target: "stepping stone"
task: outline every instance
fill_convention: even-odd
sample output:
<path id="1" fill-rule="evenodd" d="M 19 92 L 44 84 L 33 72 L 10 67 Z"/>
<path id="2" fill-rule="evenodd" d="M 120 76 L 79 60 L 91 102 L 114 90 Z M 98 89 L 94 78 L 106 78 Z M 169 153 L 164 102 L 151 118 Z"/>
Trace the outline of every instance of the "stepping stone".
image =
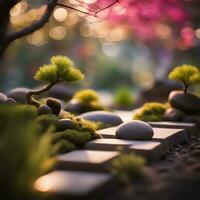
<path id="1" fill-rule="evenodd" d="M 186 131 L 182 129 L 175 129 L 169 128 L 171 129 L 163 128 L 153 128 L 154 132 L 154 133 L 152 141 L 157 141 L 161 142 L 165 144 L 166 150 L 167 150 L 175 145 L 180 144 L 184 142 L 188 139 L 188 136 Z M 104 129 L 97 131 L 97 133 L 102 135 L 105 138 L 116 138 L 115 133 L 117 127 L 114 127 L 110 128 Z"/>
<path id="2" fill-rule="evenodd" d="M 163 156 L 165 155 L 166 151 L 164 146 L 161 142 L 149 141 L 135 141 L 133 145 L 129 147 L 130 151 L 132 151 L 137 154 L 144 156 L 149 162 L 154 161 L 159 159 Z"/>
<path id="3" fill-rule="evenodd" d="M 72 171 L 61 171 L 57 170 L 59 171 L 55 171 L 43 176 L 36 180 L 35 185 L 36 190 L 37 190 L 44 193 L 50 194 L 54 197 L 57 197 L 57 199 L 61 198 L 82 199 L 88 198 L 92 196 L 95 196 L 100 193 L 103 194 L 104 190 L 109 188 L 111 185 L 113 177 L 109 174 L 103 173 L 90 172 Z"/>
<path id="4" fill-rule="evenodd" d="M 196 124 L 194 123 L 172 122 L 164 121 L 162 122 L 147 122 L 153 127 L 162 128 L 166 128 L 171 129 L 169 128 L 176 129 L 185 129 L 191 137 L 192 136 L 196 136 L 198 133 L 198 128 Z"/>
<path id="5" fill-rule="evenodd" d="M 135 141 L 131 140 L 113 139 L 97 139 L 87 143 L 85 146 L 86 149 L 100 150 L 104 150 L 111 151 L 115 150 L 119 147 L 123 147 L 124 150 L 128 152 L 132 152 L 132 151 L 140 155 L 144 156 L 147 160 L 152 161 L 158 159 L 164 155 L 165 153 L 165 149 L 162 143 L 155 141 Z"/>
<path id="6" fill-rule="evenodd" d="M 89 142 L 85 144 L 85 148 L 87 149 L 96 150 L 115 151 L 118 147 L 122 147 L 127 150 L 129 146 L 133 145 L 134 144 L 133 142 L 135 141 L 129 140 L 117 139 L 111 138 L 107 138 L 109 139 L 97 139 Z"/>
<path id="7" fill-rule="evenodd" d="M 56 169 L 63 169 L 87 171 L 107 171 L 109 166 L 109 163 L 120 154 L 116 151 L 104 151 L 84 150 L 76 150 L 71 152 L 58 156 L 58 163 L 56 167 Z"/>
<path id="8" fill-rule="evenodd" d="M 177 129 L 157 128 L 153 128 L 154 132 L 153 140 L 156 141 L 163 142 L 167 150 L 171 148 L 175 145 L 177 145 L 186 142 L 188 139 L 188 135 L 186 131 L 187 130 L 181 129 Z"/>

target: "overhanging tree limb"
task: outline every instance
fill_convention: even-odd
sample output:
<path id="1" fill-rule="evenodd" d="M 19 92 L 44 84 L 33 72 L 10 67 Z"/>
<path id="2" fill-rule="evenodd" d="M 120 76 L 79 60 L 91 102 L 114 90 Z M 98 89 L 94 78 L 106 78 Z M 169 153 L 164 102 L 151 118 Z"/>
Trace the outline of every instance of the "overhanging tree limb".
<path id="1" fill-rule="evenodd" d="M 16 32 L 11 33 L 7 35 L 7 42 L 8 44 L 17 39 L 30 34 L 39 29 L 43 27 L 48 21 L 53 11 L 57 4 L 57 0 L 48 0 L 47 2 L 47 6 L 46 10 L 44 14 L 41 18 L 41 19 L 34 23 L 29 25 L 29 26 L 22 29 Z"/>

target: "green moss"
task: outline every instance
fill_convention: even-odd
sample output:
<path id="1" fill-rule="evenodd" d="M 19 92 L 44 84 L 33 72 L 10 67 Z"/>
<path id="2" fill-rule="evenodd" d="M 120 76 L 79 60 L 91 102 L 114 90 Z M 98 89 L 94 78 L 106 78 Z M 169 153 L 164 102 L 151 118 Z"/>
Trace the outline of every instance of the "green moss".
<path id="1" fill-rule="evenodd" d="M 68 140 L 69 141 L 75 145 L 80 147 L 84 145 L 87 142 L 91 140 L 91 134 L 88 132 L 84 131 L 80 131 L 69 129 L 66 130 L 61 132 L 57 132 L 53 135 L 53 139 L 56 143 L 62 139 Z"/>
<path id="2" fill-rule="evenodd" d="M 164 116 L 164 114 L 168 106 L 169 105 L 161 103 L 155 102 L 150 102 L 152 103 L 147 103 L 143 105 L 143 107 L 139 109 L 139 110 L 133 117 L 134 120 L 151 121 L 162 121 Z"/>
<path id="3" fill-rule="evenodd" d="M 56 147 L 57 145 L 57 150 L 60 154 L 68 152 L 76 149 L 76 146 L 71 142 L 67 140 L 63 139 L 62 139 L 58 141 Z"/>
<path id="4" fill-rule="evenodd" d="M 59 119 L 55 115 L 51 114 L 47 115 L 41 115 L 36 118 L 35 121 L 40 124 L 40 132 L 43 133 L 47 131 L 51 126 L 54 131 L 55 129 L 55 127 Z"/>
<path id="5" fill-rule="evenodd" d="M 122 153 L 122 154 L 113 160 L 112 165 L 111 171 L 118 179 L 120 181 L 123 183 L 126 183 L 142 177 L 144 176 L 144 172 L 143 169 L 145 165 L 146 162 L 144 158 L 143 157 L 132 154 L 128 154 Z"/>
<path id="6" fill-rule="evenodd" d="M 191 85 L 196 83 L 200 83 L 200 72 L 199 68 L 193 65 L 188 65 L 184 64 L 184 65 L 179 66 L 172 70 L 169 74 L 169 79 L 175 80 L 180 82 L 184 84 L 184 91 L 187 92 L 187 87 Z"/>
<path id="7" fill-rule="evenodd" d="M 88 120 L 86 120 L 82 118 L 77 117 L 74 115 L 68 112 L 62 112 L 60 116 L 60 118 L 65 119 L 65 118 L 70 119 L 74 122 L 75 125 L 77 130 L 83 131 L 87 131 L 91 133 L 92 134 L 93 134 L 97 131 L 100 126 L 100 124 L 98 123 L 93 122 Z"/>

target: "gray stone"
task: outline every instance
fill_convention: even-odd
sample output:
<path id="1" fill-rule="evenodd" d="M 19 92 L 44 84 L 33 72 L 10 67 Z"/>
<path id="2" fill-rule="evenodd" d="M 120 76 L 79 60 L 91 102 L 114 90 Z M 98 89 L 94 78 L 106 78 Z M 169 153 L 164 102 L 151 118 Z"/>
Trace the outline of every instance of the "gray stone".
<path id="1" fill-rule="evenodd" d="M 27 103 L 26 96 L 26 95 L 29 90 L 30 89 L 24 88 L 15 88 L 11 90 L 10 90 L 7 96 L 10 98 L 12 98 L 18 103 Z"/>
<path id="2" fill-rule="evenodd" d="M 0 92 L 0 103 L 3 102 L 5 102 L 7 100 L 7 96 L 4 94 Z"/>
<path id="3" fill-rule="evenodd" d="M 88 112 L 80 115 L 78 116 L 81 117 L 85 119 L 97 122 L 99 122 L 106 126 L 107 127 L 115 126 L 121 124 L 122 122 L 121 118 L 115 114 L 111 112 L 101 111 L 90 111 L 92 112 Z"/>
<path id="4" fill-rule="evenodd" d="M 185 116 L 186 114 L 182 111 L 178 109 L 174 108 L 168 108 L 165 113 L 164 116 L 164 120 L 168 121 L 179 122 L 177 121 L 182 121 L 182 120 Z"/>
<path id="5" fill-rule="evenodd" d="M 153 136 L 154 133 L 152 128 L 149 124 L 142 121 L 136 120 L 132 120 L 134 121 L 124 123 L 119 126 L 116 131 L 116 137 L 119 139 L 136 140 L 150 140 Z"/>
<path id="6" fill-rule="evenodd" d="M 172 91 L 169 96 L 169 101 L 172 106 L 173 107 L 179 109 L 188 113 L 194 113 L 192 112 L 199 113 L 200 113 L 200 98 L 198 96 L 188 93 L 185 94 L 183 91 Z"/>
<path id="7" fill-rule="evenodd" d="M 65 111 L 74 113 L 78 115 L 79 114 L 80 114 L 90 111 L 91 109 L 89 105 L 83 103 L 76 99 L 73 99 L 69 101 L 66 105 L 64 109 Z"/>
<path id="8" fill-rule="evenodd" d="M 172 129 L 170 128 L 175 129 L 185 129 L 190 136 L 194 136 L 198 134 L 198 128 L 196 124 L 194 123 L 178 122 L 174 122 L 165 121 L 161 122 L 148 122 L 152 127 L 163 128 Z"/>
<path id="9" fill-rule="evenodd" d="M 54 197 L 59 199 L 59 197 L 72 199 L 77 198 L 83 199 L 88 198 L 94 195 L 94 194 L 97 195 L 98 193 L 108 189 L 111 185 L 113 178 L 110 174 L 104 173 L 89 172 L 73 171 L 61 171 L 57 170 L 41 177 L 37 179 L 34 185 L 37 191 L 50 194 Z"/>
<path id="10" fill-rule="evenodd" d="M 41 105 L 38 109 L 38 113 L 39 115 L 48 114 L 52 114 L 52 112 L 51 108 L 46 105 Z"/>
<path id="11" fill-rule="evenodd" d="M 66 170 L 67 169 L 72 170 L 91 171 L 106 171 L 109 169 L 109 165 L 111 161 L 119 155 L 119 152 L 115 151 L 103 151 L 85 150 L 77 150 L 58 156 L 58 161 L 56 169 L 62 169 Z"/>
<path id="12" fill-rule="evenodd" d="M 61 104 L 57 99 L 49 98 L 48 98 L 46 102 L 46 103 L 51 109 L 53 113 L 53 114 L 58 115 L 60 113 L 61 109 Z"/>
<path id="13" fill-rule="evenodd" d="M 5 103 L 10 104 L 15 104 L 17 102 L 12 98 L 7 98 L 5 102 Z"/>
<path id="14" fill-rule="evenodd" d="M 74 93 L 73 89 L 66 85 L 67 84 L 59 83 L 61 84 L 57 84 L 54 86 L 49 90 L 47 95 L 50 97 L 54 97 L 55 98 L 60 99 L 66 102 L 67 101 L 71 99 L 73 97 Z"/>
<path id="15" fill-rule="evenodd" d="M 60 119 L 57 124 L 57 131 L 63 131 L 67 129 L 74 129 L 75 127 L 75 125 L 72 120 L 68 119 Z"/>

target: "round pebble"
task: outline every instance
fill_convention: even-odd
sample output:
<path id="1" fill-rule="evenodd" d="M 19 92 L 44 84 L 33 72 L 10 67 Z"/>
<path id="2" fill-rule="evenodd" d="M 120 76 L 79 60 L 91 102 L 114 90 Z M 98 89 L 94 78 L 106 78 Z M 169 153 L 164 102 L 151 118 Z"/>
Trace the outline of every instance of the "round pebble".
<path id="1" fill-rule="evenodd" d="M 75 126 L 72 120 L 68 119 L 60 119 L 58 122 L 57 127 L 57 131 L 63 131 L 67 129 L 74 129 L 75 127 Z"/>
<path id="2" fill-rule="evenodd" d="M 55 99 L 51 98 L 48 98 L 46 102 L 47 104 L 51 109 L 53 113 L 53 114 L 58 115 L 59 114 L 61 109 L 61 105 L 59 101 Z"/>
<path id="3" fill-rule="evenodd" d="M 95 122 L 99 122 L 106 126 L 107 127 L 117 126 L 118 125 L 122 123 L 122 119 L 117 115 L 111 112 L 101 111 L 90 111 L 92 112 L 88 112 L 80 115 L 78 116 L 81 117 L 87 120 L 93 121 Z"/>
<path id="4" fill-rule="evenodd" d="M 24 88 L 15 88 L 11 90 L 10 90 L 7 96 L 10 98 L 12 98 L 18 103 L 27 103 L 26 96 L 26 95 L 29 90 L 30 89 Z"/>
<path id="5" fill-rule="evenodd" d="M 118 139 L 135 140 L 149 140 L 153 138 L 154 132 L 151 126 L 148 124 L 142 121 L 136 120 L 132 120 L 134 121 L 124 123 L 120 125 L 117 129 L 115 134 Z"/>
<path id="6" fill-rule="evenodd" d="M 188 113 L 200 113 L 200 98 L 198 96 L 188 93 L 185 94 L 183 91 L 172 91 L 169 96 L 169 101 L 172 107 L 179 109 Z"/>
<path id="7" fill-rule="evenodd" d="M 50 107 L 46 105 L 41 105 L 38 109 L 38 113 L 39 115 L 46 114 L 52 114 L 52 111 Z"/>
<path id="8" fill-rule="evenodd" d="M 3 102 L 5 102 L 7 100 L 7 96 L 0 92 L 0 103 Z"/>

